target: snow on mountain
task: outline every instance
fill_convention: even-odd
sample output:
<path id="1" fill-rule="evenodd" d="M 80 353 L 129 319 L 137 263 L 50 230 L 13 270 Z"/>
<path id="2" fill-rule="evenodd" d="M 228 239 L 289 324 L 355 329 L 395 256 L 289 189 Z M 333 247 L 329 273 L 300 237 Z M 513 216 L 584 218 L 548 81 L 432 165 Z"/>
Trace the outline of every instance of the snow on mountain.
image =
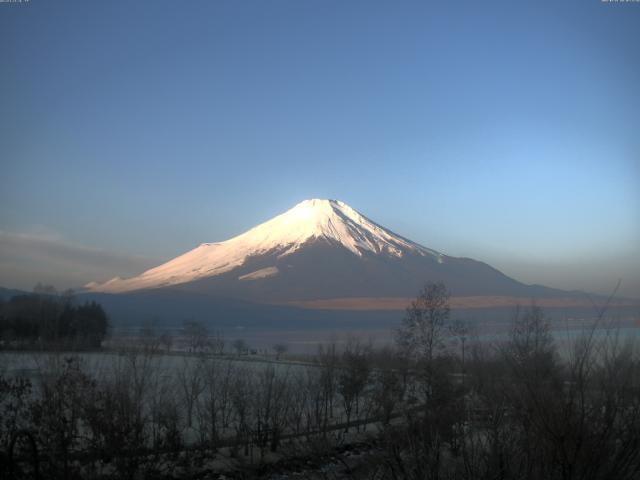
<path id="1" fill-rule="evenodd" d="M 443 255 L 399 236 L 370 220 L 345 203 L 335 200 L 312 199 L 301 202 L 286 212 L 240 235 L 223 242 L 202 244 L 194 249 L 172 260 L 132 278 L 124 279 L 117 277 L 101 284 L 93 282 L 85 286 L 88 290 L 114 293 L 176 285 L 219 275 L 243 265 L 249 257 L 273 253 L 281 257 L 294 253 L 313 240 L 324 240 L 344 248 L 355 255 L 374 254 L 400 258 L 408 254 L 423 256 L 433 256 L 440 262 Z M 245 280 L 269 277 L 278 274 L 277 268 L 268 268 L 240 277 Z"/>
<path id="2" fill-rule="evenodd" d="M 257 270 L 248 274 L 242 275 L 238 277 L 238 280 L 255 280 L 259 279 L 266 278 L 277 275 L 279 271 L 277 267 L 273 266 L 272 267 L 268 267 Z"/>

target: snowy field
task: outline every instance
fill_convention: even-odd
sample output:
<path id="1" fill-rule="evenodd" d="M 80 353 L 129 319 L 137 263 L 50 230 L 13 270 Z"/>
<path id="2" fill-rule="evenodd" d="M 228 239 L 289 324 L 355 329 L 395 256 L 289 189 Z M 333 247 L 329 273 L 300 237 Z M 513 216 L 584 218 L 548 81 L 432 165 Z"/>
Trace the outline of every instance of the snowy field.
<path id="1" fill-rule="evenodd" d="M 72 352 L 0 352 L 0 374 L 25 377 L 34 380 L 56 368 L 69 357 L 80 357 L 83 369 L 95 378 L 102 378 L 109 377 L 113 372 L 131 364 L 132 353 Z M 293 372 L 299 372 L 305 368 L 300 362 L 287 362 L 255 356 L 237 356 L 229 355 L 221 357 L 206 357 L 208 362 L 213 362 L 221 369 L 231 368 L 240 371 L 259 371 L 270 366 L 275 367 L 278 372 L 287 375 Z M 137 357 L 138 364 L 144 362 L 144 368 L 151 370 L 162 378 L 174 378 L 186 369 L 193 368 L 200 357 L 179 352 L 167 355 L 161 354 L 150 356 L 144 356 L 138 352 Z"/>

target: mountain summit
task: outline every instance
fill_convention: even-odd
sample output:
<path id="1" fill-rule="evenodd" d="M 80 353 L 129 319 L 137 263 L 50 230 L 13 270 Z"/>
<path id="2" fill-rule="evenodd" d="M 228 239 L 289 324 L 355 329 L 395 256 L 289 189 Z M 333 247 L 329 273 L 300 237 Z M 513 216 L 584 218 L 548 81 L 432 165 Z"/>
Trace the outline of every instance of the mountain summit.
<path id="1" fill-rule="evenodd" d="M 169 288 L 264 302 L 274 302 L 359 297 L 387 297 L 412 296 L 425 281 L 443 281 L 458 295 L 534 295 L 533 289 L 514 280 L 485 264 L 471 259 L 451 257 L 408 240 L 377 224 L 343 202 L 336 200 L 312 199 L 301 202 L 286 212 L 235 237 L 220 243 L 205 243 L 178 257 L 132 278 L 124 279 L 118 277 L 101 284 L 94 282 L 85 286 L 90 291 L 114 293 Z"/>

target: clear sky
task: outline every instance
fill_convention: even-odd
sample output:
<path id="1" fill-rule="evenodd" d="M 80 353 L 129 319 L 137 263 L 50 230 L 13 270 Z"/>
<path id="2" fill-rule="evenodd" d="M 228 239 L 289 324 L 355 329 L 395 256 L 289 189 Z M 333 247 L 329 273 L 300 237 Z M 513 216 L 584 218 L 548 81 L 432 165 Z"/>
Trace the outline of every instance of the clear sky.
<path id="1" fill-rule="evenodd" d="M 623 294 L 640 297 L 640 2 L 608 3 L 597 0 L 561 1 L 252 1 L 92 1 L 32 0 L 21 3 L 0 3 L 0 285 L 26 288 L 41 280 L 63 287 L 135 273 L 206 242 L 228 239 L 308 198 L 337 198 L 398 233 L 444 253 L 483 260 L 524 282 L 607 293 L 621 277 Z"/>

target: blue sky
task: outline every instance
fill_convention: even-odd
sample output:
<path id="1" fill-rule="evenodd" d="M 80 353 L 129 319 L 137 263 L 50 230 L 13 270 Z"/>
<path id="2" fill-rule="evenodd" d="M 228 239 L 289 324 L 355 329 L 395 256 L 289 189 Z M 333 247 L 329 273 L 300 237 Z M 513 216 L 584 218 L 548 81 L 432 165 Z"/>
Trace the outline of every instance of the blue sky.
<path id="1" fill-rule="evenodd" d="M 480 2 L 236 1 L 111 1 L 105 2 L 33 0 L 26 3 L 0 3 L 0 285 L 30 287 L 41 279 L 63 287 L 137 272 L 204 242 L 227 239 L 309 198 L 338 198 L 400 234 L 445 253 L 481 259 L 523 281 L 606 293 L 622 277 L 624 295 L 640 295 L 640 4 L 591 1 Z"/>

